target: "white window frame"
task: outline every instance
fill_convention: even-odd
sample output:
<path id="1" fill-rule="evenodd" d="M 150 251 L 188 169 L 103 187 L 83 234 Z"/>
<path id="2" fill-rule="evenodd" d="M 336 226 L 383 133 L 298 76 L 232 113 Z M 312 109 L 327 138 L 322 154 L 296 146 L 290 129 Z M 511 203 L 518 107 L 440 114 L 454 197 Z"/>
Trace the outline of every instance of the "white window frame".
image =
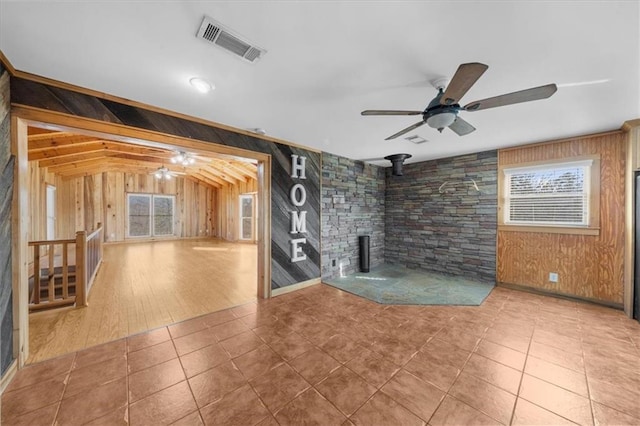
<path id="1" fill-rule="evenodd" d="M 152 211 L 151 215 L 152 221 L 152 236 L 165 237 L 174 236 L 175 234 L 174 224 L 175 220 L 175 195 L 154 194 L 152 197 L 152 205 L 151 207 Z M 171 228 L 170 233 L 164 234 L 157 234 L 155 224 L 155 199 L 162 198 L 171 200 L 171 222 L 170 220 Z"/>
<path id="2" fill-rule="evenodd" d="M 599 208 L 600 164 L 598 155 L 557 161 L 550 161 L 504 166 L 500 168 L 499 177 L 501 184 L 501 193 L 499 207 L 499 229 L 504 230 L 561 233 L 572 233 L 594 235 L 599 234 Z M 544 197 L 548 199 L 555 197 L 579 197 L 584 196 L 582 216 L 584 220 L 580 222 L 520 220 L 511 218 L 511 199 L 534 199 Z M 516 195 L 511 194 L 511 179 L 514 175 L 536 173 L 541 173 L 565 170 L 576 168 L 582 169 L 584 178 L 582 191 L 573 193 L 563 193 L 555 194 L 547 193 L 531 194 L 530 197 L 524 194 Z"/>
<path id="3" fill-rule="evenodd" d="M 256 218 L 257 206 L 256 208 L 257 199 L 256 195 L 252 193 L 247 194 L 240 194 L 239 197 L 239 240 L 246 241 L 255 241 L 255 238 L 257 230 L 257 222 Z M 243 238 L 244 221 L 247 217 L 243 216 L 242 201 L 245 199 L 250 199 L 252 203 L 252 212 L 251 219 L 252 219 L 250 227 L 251 229 L 251 238 Z"/>
<path id="4" fill-rule="evenodd" d="M 56 214 L 56 188 L 54 185 L 46 184 L 45 189 L 46 199 L 45 197 L 46 220 L 46 240 L 54 240 L 56 235 L 56 223 L 57 219 Z"/>
<path id="5" fill-rule="evenodd" d="M 175 236 L 175 228 L 174 224 L 175 220 L 175 195 L 152 194 L 144 193 L 127 193 L 126 211 L 127 227 L 127 234 L 126 238 L 133 239 L 160 237 L 170 237 Z M 129 212 L 130 200 L 131 197 L 147 197 L 149 200 L 149 218 L 150 222 L 149 227 L 149 233 L 145 235 L 131 235 L 130 216 Z M 172 206 L 171 233 L 167 234 L 156 235 L 155 225 L 154 198 L 167 198 L 171 200 Z"/>

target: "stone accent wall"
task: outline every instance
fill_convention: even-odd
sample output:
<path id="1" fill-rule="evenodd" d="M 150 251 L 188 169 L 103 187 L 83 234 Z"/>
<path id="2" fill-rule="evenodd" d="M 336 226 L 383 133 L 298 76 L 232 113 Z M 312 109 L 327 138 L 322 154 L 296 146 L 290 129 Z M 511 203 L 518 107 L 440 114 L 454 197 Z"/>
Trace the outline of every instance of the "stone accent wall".
<path id="1" fill-rule="evenodd" d="M 386 231 L 385 242 L 385 262 L 413 268 L 459 276 L 494 283 L 496 278 L 497 180 L 497 150 L 405 165 L 403 176 L 391 176 L 389 168 L 386 173 L 385 222 Z M 443 187 L 444 194 L 438 190 L 444 182 L 450 182 Z M 474 188 L 471 179 L 475 180 L 480 191 Z"/>
<path id="2" fill-rule="evenodd" d="M 321 193 L 322 223 L 322 278 L 338 277 L 342 266 L 342 273 L 347 274 L 359 271 L 359 254 L 358 235 L 370 235 L 370 267 L 384 263 L 385 235 L 385 168 L 353 160 L 327 153 L 322 154 L 322 189 Z"/>
<path id="3" fill-rule="evenodd" d="M 12 239 L 11 214 L 12 203 L 14 159 L 11 154 L 10 143 L 10 121 L 9 74 L 0 62 L 0 376 L 4 374 L 13 361 L 13 317 L 12 294 L 12 268 L 11 243 Z"/>

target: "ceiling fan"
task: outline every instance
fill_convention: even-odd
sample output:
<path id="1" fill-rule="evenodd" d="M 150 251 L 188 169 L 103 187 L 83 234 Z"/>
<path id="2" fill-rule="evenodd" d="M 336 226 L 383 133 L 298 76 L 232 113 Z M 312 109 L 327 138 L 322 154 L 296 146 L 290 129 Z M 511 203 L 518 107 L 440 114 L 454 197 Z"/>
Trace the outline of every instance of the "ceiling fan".
<path id="1" fill-rule="evenodd" d="M 161 166 L 156 170 L 148 173 L 153 175 L 158 179 L 170 180 L 173 177 L 184 175 L 186 175 L 186 173 L 182 172 L 173 171 L 164 166 Z"/>
<path id="2" fill-rule="evenodd" d="M 179 151 L 174 151 L 173 155 L 170 159 L 171 163 L 181 165 L 185 167 L 193 165 L 198 161 L 207 163 L 211 161 L 211 159 L 207 157 L 202 156 L 192 152 L 181 151 L 177 150 Z"/>
<path id="3" fill-rule="evenodd" d="M 393 110 L 364 110 L 361 114 L 365 116 L 374 115 L 422 115 L 422 120 L 384 139 L 390 140 L 409 132 L 425 124 L 440 131 L 447 127 L 460 136 L 466 135 L 476 130 L 473 126 L 458 115 L 460 111 L 475 111 L 525 102 L 548 98 L 556 92 L 557 87 L 554 83 L 471 102 L 463 106 L 459 105 L 459 101 L 488 68 L 486 64 L 476 63 L 468 63 L 460 65 L 447 87 L 446 79 L 439 79 L 432 82 L 439 92 L 423 111 Z"/>

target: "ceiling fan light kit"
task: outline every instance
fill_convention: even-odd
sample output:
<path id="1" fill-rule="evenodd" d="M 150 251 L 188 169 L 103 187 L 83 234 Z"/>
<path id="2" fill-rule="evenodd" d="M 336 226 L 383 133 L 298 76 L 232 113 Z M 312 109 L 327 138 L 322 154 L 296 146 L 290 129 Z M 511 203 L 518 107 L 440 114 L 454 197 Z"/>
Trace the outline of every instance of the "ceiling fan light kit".
<path id="1" fill-rule="evenodd" d="M 466 135 L 476 130 L 472 125 L 467 122 L 458 115 L 462 110 L 471 112 L 485 109 L 548 98 L 557 91 L 557 87 L 554 83 L 471 102 L 461 107 L 459 101 L 489 67 L 485 64 L 477 63 L 466 63 L 459 66 L 448 85 L 446 77 L 430 81 L 439 92 L 423 111 L 393 110 L 368 110 L 362 111 L 361 115 L 422 115 L 422 120 L 390 136 L 385 140 L 390 140 L 409 132 L 425 124 L 442 132 L 446 126 L 460 136 Z"/>
<path id="2" fill-rule="evenodd" d="M 191 154 L 183 152 L 179 152 L 169 160 L 174 164 L 180 164 L 186 167 L 187 166 L 192 165 L 195 163 L 195 159 Z"/>
<path id="3" fill-rule="evenodd" d="M 162 171 L 156 171 L 154 175 L 158 179 L 170 180 L 171 179 L 171 175 L 169 173 Z"/>
<path id="4" fill-rule="evenodd" d="M 182 172 L 173 171 L 164 166 L 161 166 L 156 170 L 148 174 L 153 174 L 157 179 L 162 180 L 170 180 L 173 176 L 186 175 L 186 173 Z"/>
<path id="5" fill-rule="evenodd" d="M 440 133 L 445 127 L 449 127 L 455 121 L 456 117 L 456 112 L 445 112 L 429 116 L 426 121 L 428 126 L 438 130 Z"/>

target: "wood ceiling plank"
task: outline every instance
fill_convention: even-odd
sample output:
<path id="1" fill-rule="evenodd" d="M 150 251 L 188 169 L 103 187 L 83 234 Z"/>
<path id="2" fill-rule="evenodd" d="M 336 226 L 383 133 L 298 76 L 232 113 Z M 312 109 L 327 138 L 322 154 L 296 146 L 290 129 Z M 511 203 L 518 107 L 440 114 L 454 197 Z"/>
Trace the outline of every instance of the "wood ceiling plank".
<path id="1" fill-rule="evenodd" d="M 225 161 L 220 159 L 213 159 L 209 167 L 213 167 L 217 170 L 221 171 L 228 176 L 240 181 L 246 181 L 246 176 L 241 173 L 228 166 L 230 165 Z"/>
<path id="2" fill-rule="evenodd" d="M 225 171 L 219 169 L 213 166 L 207 166 L 199 168 L 201 171 L 205 171 L 214 176 L 225 181 L 230 184 L 235 185 L 240 181 L 244 182 L 244 178 L 240 179 L 237 179 L 231 176 Z"/>
<path id="3" fill-rule="evenodd" d="M 104 141 L 98 141 L 90 143 L 77 145 L 69 145 L 60 147 L 32 150 L 28 150 L 28 160 L 33 161 L 68 156 L 72 156 L 83 153 L 87 153 L 105 150 L 106 144 Z"/>
<path id="4" fill-rule="evenodd" d="M 144 146 L 100 139 L 90 136 L 79 135 L 67 132 L 43 131 L 34 130 L 29 138 L 29 159 L 39 161 L 39 167 L 45 167 L 51 172 L 67 178 L 89 175 L 106 171 L 147 174 L 151 173 L 163 166 L 169 170 L 182 173 L 208 185 L 219 188 L 229 185 L 236 185 L 240 182 L 246 182 L 252 179 L 257 179 L 257 169 L 254 164 L 226 159 L 198 155 L 195 165 L 185 166 L 173 164 L 170 160 L 175 154 L 175 150 Z"/>
<path id="5" fill-rule="evenodd" d="M 56 136 L 47 135 L 49 134 L 36 135 L 29 137 L 28 144 L 28 150 L 43 149 L 66 146 L 91 143 L 103 141 L 102 139 L 91 136 L 80 135 L 68 133 L 64 133 L 61 137 L 62 132 L 54 134 Z"/>
<path id="6" fill-rule="evenodd" d="M 59 166 L 76 163 L 78 164 L 83 162 L 102 158 L 106 158 L 106 154 L 104 150 L 97 150 L 99 151 L 87 152 L 73 155 L 69 155 L 58 157 L 49 158 L 37 161 L 40 167 L 50 167 Z"/>
<path id="7" fill-rule="evenodd" d="M 221 188 L 223 185 L 210 179 L 203 175 L 199 173 L 195 173 L 186 177 L 197 179 L 197 180 L 205 183 L 217 189 Z"/>
<path id="8" fill-rule="evenodd" d="M 247 178 L 252 179 L 257 179 L 257 167 L 253 165 L 253 169 L 247 168 L 243 166 L 246 164 L 250 166 L 252 165 L 247 163 L 235 162 L 229 161 L 227 166 L 241 174 Z"/>
<path id="9" fill-rule="evenodd" d="M 226 186 L 230 184 L 231 183 L 227 181 L 215 174 L 210 172 L 210 170 L 204 168 L 200 168 L 198 171 L 199 174 L 215 182 L 216 182 L 222 186 Z"/>

